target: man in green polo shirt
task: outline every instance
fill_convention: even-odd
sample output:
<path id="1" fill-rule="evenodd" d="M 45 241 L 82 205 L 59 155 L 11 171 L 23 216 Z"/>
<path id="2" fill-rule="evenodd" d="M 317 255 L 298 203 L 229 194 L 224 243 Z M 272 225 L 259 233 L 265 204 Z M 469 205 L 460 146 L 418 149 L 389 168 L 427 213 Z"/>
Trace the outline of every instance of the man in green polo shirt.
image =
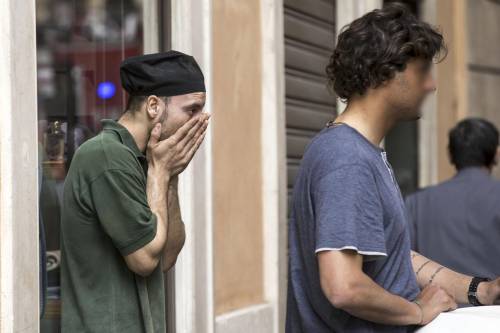
<path id="1" fill-rule="evenodd" d="M 184 226 L 181 219 L 177 194 L 177 177 L 186 167 L 202 142 L 208 125 L 208 115 L 202 112 L 205 101 L 205 90 L 203 74 L 193 58 L 180 52 L 171 51 L 164 53 L 147 55 L 125 59 L 120 69 L 123 88 L 130 94 L 127 110 L 118 121 L 104 120 L 102 132 L 82 145 L 75 154 L 65 182 L 61 228 L 62 267 L 61 271 L 62 331 L 72 333 L 77 332 L 162 333 L 166 331 L 163 271 L 173 266 L 184 243 Z"/>

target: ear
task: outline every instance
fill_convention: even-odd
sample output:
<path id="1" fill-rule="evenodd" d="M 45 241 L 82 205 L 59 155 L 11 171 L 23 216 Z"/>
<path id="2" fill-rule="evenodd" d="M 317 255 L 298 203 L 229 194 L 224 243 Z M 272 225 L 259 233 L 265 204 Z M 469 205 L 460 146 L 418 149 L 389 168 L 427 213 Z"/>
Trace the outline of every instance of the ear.
<path id="1" fill-rule="evenodd" d="M 146 112 L 149 118 L 152 122 L 154 124 L 158 123 L 159 118 L 160 120 L 161 114 L 161 109 L 159 104 L 160 102 L 160 98 L 155 95 L 151 95 L 147 97 L 145 108 L 146 106 Z"/>

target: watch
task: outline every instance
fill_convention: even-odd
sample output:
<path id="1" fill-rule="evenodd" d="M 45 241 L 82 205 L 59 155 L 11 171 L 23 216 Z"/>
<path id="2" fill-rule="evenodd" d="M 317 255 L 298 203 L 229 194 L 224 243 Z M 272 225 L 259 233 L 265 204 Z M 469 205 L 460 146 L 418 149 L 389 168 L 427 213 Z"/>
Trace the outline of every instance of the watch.
<path id="1" fill-rule="evenodd" d="M 469 286 L 468 293 L 467 292 L 469 303 L 475 306 L 481 306 L 484 305 L 480 303 L 477 297 L 477 291 L 479 283 L 491 281 L 491 279 L 487 278 L 478 277 L 474 277 L 471 282 Z"/>

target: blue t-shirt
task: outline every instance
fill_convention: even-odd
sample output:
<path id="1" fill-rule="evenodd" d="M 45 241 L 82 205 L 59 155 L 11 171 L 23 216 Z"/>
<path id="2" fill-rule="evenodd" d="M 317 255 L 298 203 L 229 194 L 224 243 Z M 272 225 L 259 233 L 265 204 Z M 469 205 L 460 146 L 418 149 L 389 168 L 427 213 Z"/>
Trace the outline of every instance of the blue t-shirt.
<path id="1" fill-rule="evenodd" d="M 412 332 L 412 327 L 382 325 L 360 319 L 334 307 L 328 300 L 321 289 L 316 254 L 322 251 L 348 249 L 355 250 L 364 257 L 363 271 L 385 290 L 409 300 L 414 300 L 420 292 L 411 263 L 410 242 L 404 203 L 398 186 L 383 150 L 375 146 L 353 128 L 345 124 L 322 130 L 315 138 L 305 152 L 294 188 L 291 215 L 289 223 L 289 277 L 286 328 L 286 333 L 375 332 Z"/>

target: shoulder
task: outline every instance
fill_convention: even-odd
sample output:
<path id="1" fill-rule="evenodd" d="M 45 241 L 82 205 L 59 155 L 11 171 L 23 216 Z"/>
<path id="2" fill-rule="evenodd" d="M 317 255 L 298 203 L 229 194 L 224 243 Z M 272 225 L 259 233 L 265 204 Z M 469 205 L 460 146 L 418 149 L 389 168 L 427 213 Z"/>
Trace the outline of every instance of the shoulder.
<path id="1" fill-rule="evenodd" d="M 71 166 L 80 169 L 86 173 L 88 172 L 97 175 L 109 170 L 121 170 L 129 172 L 139 167 L 140 166 L 134 154 L 130 149 L 120 142 L 101 132 L 100 134 L 82 144 L 75 153 Z"/>
<path id="2" fill-rule="evenodd" d="M 367 142 L 357 133 L 346 126 L 339 126 L 339 127 L 322 130 L 312 141 L 305 151 L 304 158 L 305 163 L 315 168 L 334 170 L 355 165 L 356 166 L 369 168 L 373 160 L 375 152 L 373 147 L 369 147 Z"/>
<path id="3" fill-rule="evenodd" d="M 481 186 L 489 186 L 492 190 L 496 191 L 500 191 L 500 179 L 497 178 L 499 174 L 497 173 L 492 173 L 492 174 L 485 177 L 483 179 Z"/>
<path id="4" fill-rule="evenodd" d="M 405 204 L 409 210 L 416 209 L 419 207 L 425 207 L 429 209 L 432 207 L 437 207 L 441 206 L 452 198 L 456 198 L 457 192 L 462 192 L 457 187 L 453 178 L 441 183 L 424 187 L 409 195 L 405 197 Z"/>
<path id="5" fill-rule="evenodd" d="M 412 204 L 422 200 L 423 199 L 428 197 L 436 192 L 439 192 L 441 187 L 445 184 L 436 184 L 438 185 L 433 185 L 421 188 L 405 197 L 405 201 L 408 205 L 408 203 Z"/>
<path id="6" fill-rule="evenodd" d="M 420 197 L 422 196 L 425 190 L 426 189 L 421 189 L 419 190 L 406 196 L 404 200 L 405 204 L 408 209 L 414 207 L 419 198 Z"/>

